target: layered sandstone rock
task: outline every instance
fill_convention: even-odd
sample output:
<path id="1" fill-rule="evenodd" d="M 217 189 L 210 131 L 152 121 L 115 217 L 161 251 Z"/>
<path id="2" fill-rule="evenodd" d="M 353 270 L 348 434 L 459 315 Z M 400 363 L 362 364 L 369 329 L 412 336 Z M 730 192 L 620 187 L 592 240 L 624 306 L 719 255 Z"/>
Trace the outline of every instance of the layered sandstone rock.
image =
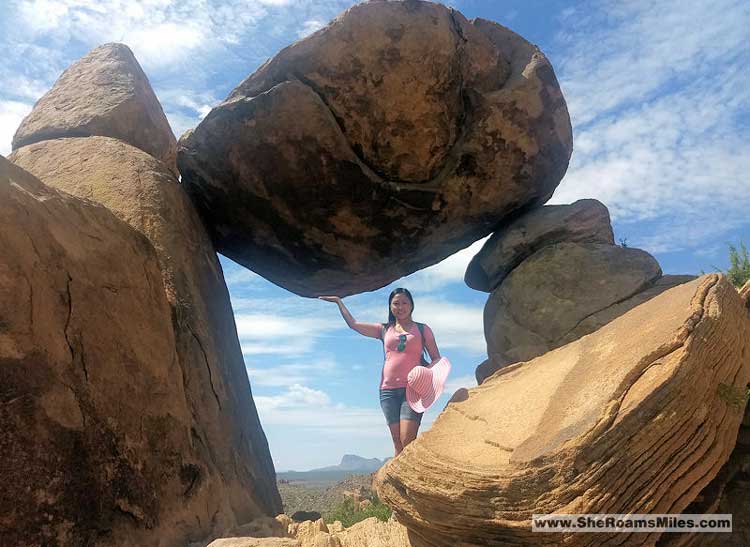
<path id="1" fill-rule="evenodd" d="M 469 264 L 465 274 L 465 282 L 471 288 L 487 292 L 494 290 L 512 270 L 524 260 L 542 248 L 553 244 L 567 242 L 615 244 L 608 210 L 601 202 L 591 199 L 584 199 L 569 205 L 557 205 L 545 206 L 534 210 L 496 228 L 495 232 Z"/>
<path id="2" fill-rule="evenodd" d="M 717 474 L 732 452 L 743 412 L 720 394 L 729 390 L 744 389 L 750 379 L 750 319 L 738 294 L 723 276 L 709 275 L 670 290 L 633 309 L 592 334 L 531 361 L 506 368 L 446 407 L 432 427 L 377 473 L 379 498 L 394 508 L 399 520 L 408 528 L 412 546 L 481 546 L 557 544 L 597 546 L 607 541 L 636 545 L 654 544 L 659 534 L 540 535 L 530 532 L 530 515 L 556 513 L 681 513 Z"/>
<path id="3" fill-rule="evenodd" d="M 642 250 L 597 243 L 572 243 L 566 242 L 546 246 L 518 265 L 492 293 L 485 306 L 484 323 L 489 356 L 492 361 L 509 363 L 531 359 L 576 338 L 593 331 L 605 323 L 605 310 L 630 298 L 653 285 L 661 277 L 661 269 L 654 258 Z M 597 314 L 602 317 L 602 324 L 593 319 Z"/>
<path id="4" fill-rule="evenodd" d="M 163 162 L 176 174 L 176 141 L 160 104 L 139 64 L 128 47 L 122 44 L 110 43 L 96 48 L 68 68 L 45 95 L 39 100 L 17 130 L 12 143 L 14 149 L 36 142 L 63 137 L 76 137 L 97 135 L 115 137 L 145 151 Z"/>
<path id="5" fill-rule="evenodd" d="M 275 474 L 268 447 L 251 395 L 227 290 L 215 251 L 192 204 L 164 164 L 142 151 L 121 141 L 106 137 L 87 137 L 38 142 L 13 152 L 12 159 L 50 185 L 104 206 L 148 238 L 156 249 L 171 314 L 168 323 L 174 330 L 178 372 L 175 377 L 185 387 L 182 397 L 190 412 L 188 423 L 196 458 L 190 470 L 190 496 L 180 500 L 189 516 L 181 526 L 196 538 L 220 533 L 263 514 L 275 514 L 281 511 L 281 501 L 275 485 Z M 170 504 L 178 499 L 160 499 L 159 503 Z"/>
<path id="6" fill-rule="evenodd" d="M 147 239 L 103 207 L 50 189 L 26 172 L 0 157 L 0 387 L 0 516 L 0 543 L 11 546 L 118 545 L 159 545 L 183 545 L 185 522 L 213 517 L 201 504 L 205 503 L 201 457 L 191 434 L 192 416 L 186 400 L 170 317 L 171 310 L 164 292 L 157 255 Z"/>
<path id="7" fill-rule="evenodd" d="M 326 28 L 283 50 L 237 87 L 224 102 L 212 110 L 195 130 L 180 138 L 178 161 L 185 185 L 206 220 L 218 250 L 274 282 L 302 295 L 333 293 L 344 295 L 378 288 L 399 277 L 435 263 L 486 234 L 504 217 L 526 206 L 546 202 L 564 174 L 571 151 L 571 130 L 567 109 L 550 63 L 537 48 L 500 25 L 482 20 L 468 21 L 455 11 L 434 3 L 414 2 L 371 2 L 354 6 Z"/>

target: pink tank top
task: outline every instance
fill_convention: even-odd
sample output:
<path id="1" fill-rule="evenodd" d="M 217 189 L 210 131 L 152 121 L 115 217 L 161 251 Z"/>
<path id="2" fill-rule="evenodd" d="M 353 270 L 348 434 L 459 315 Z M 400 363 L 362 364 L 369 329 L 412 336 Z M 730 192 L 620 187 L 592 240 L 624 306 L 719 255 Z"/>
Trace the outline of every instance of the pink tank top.
<path id="1" fill-rule="evenodd" d="M 415 366 L 419 365 L 422 352 L 422 341 L 417 323 L 412 323 L 411 327 L 406 334 L 398 333 L 392 325 L 387 328 L 384 339 L 385 357 L 381 380 L 380 389 L 389 389 L 406 387 L 408 374 Z M 425 341 L 434 342 L 434 335 L 428 326 L 424 324 L 424 333 Z M 399 351 L 399 347 L 403 347 L 403 351 Z"/>

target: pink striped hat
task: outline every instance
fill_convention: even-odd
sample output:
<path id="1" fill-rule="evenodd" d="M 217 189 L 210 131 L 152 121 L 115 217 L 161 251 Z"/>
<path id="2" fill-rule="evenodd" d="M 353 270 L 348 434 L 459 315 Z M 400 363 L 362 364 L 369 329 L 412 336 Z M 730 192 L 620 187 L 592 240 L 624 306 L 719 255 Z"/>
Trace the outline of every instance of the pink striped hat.
<path id="1" fill-rule="evenodd" d="M 440 396 L 444 389 L 446 380 L 452 366 L 446 357 L 442 357 L 430 367 L 420 366 L 414 367 L 409 373 L 407 378 L 406 397 L 409 406 L 416 412 L 425 412 L 435 401 Z"/>

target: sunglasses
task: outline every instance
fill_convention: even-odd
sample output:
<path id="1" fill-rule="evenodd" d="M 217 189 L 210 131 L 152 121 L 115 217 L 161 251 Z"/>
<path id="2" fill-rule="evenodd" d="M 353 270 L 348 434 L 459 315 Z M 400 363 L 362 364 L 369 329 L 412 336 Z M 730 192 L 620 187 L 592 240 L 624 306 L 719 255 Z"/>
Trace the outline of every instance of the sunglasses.
<path id="1" fill-rule="evenodd" d="M 406 334 L 402 334 L 400 335 L 399 336 L 399 344 L 397 348 L 398 353 L 399 352 L 403 352 L 405 350 L 407 338 Z"/>

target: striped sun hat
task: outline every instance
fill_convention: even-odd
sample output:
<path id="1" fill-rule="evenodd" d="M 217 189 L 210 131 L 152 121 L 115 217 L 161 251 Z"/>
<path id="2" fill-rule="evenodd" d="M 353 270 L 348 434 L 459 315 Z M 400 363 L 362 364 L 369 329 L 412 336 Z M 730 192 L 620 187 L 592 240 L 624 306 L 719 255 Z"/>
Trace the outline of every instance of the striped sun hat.
<path id="1" fill-rule="evenodd" d="M 422 413 L 426 411 L 442 393 L 444 389 L 446 380 L 452 366 L 446 357 L 442 357 L 430 367 L 420 366 L 414 367 L 409 373 L 407 378 L 406 397 L 409 406 L 416 412 Z"/>

